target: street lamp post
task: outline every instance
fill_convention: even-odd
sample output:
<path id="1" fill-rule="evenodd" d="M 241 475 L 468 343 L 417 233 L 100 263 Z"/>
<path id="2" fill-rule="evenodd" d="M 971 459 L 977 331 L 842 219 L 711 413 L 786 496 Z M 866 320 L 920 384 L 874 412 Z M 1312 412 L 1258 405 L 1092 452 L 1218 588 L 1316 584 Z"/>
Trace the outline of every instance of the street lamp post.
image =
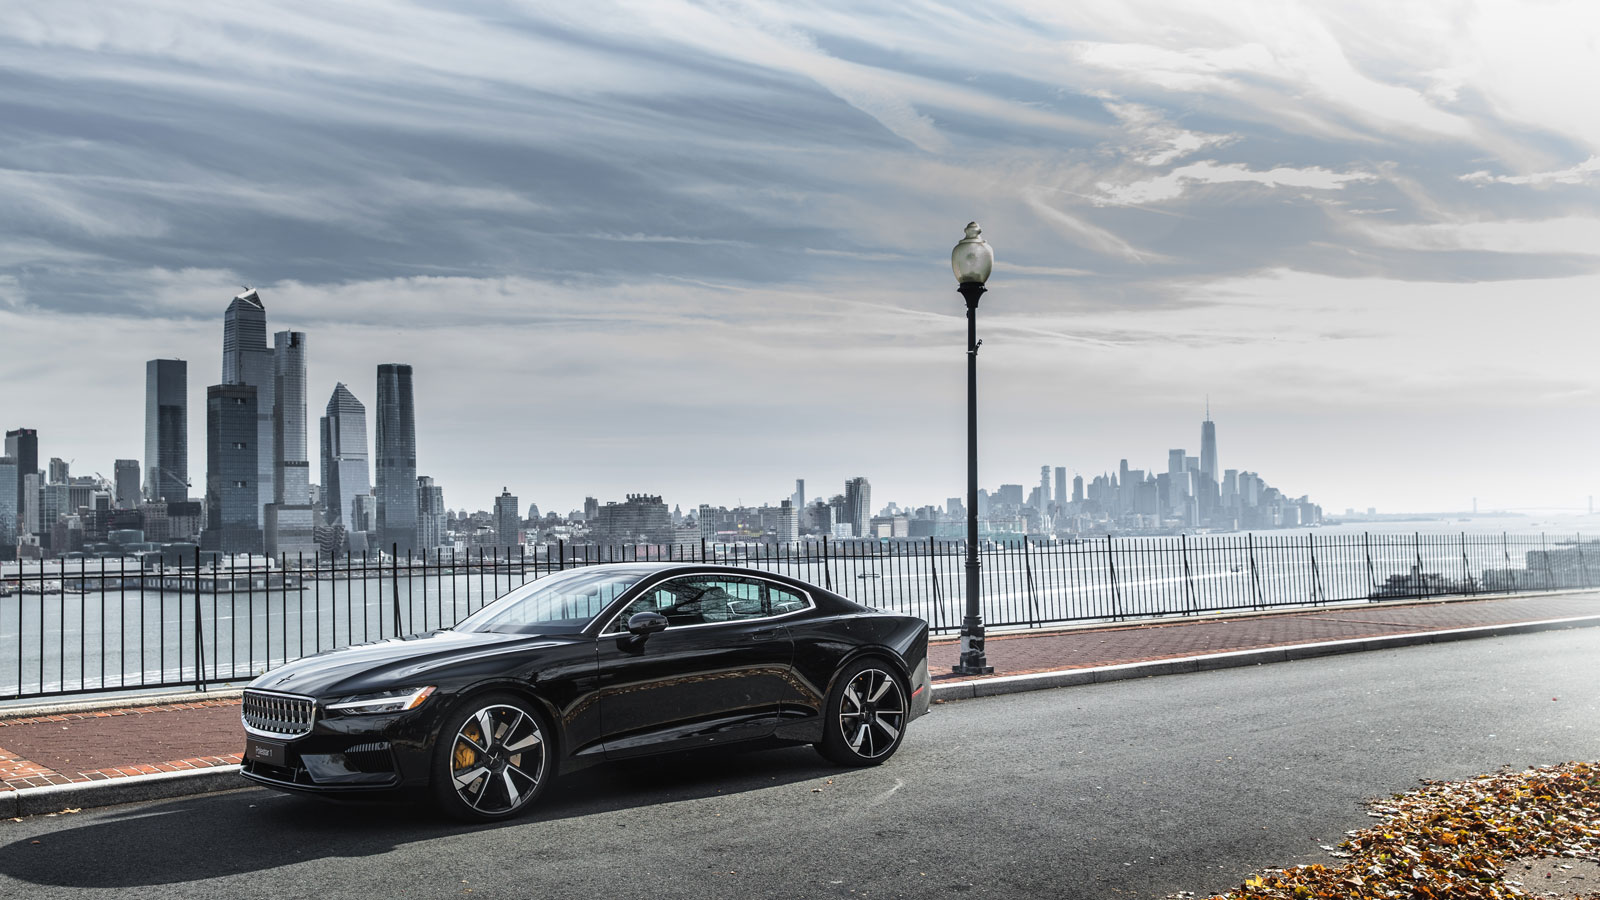
<path id="1" fill-rule="evenodd" d="M 952 251 L 952 267 L 966 305 L 968 333 L 967 362 L 967 506 L 966 608 L 960 635 L 960 660 L 953 668 L 955 674 L 972 675 L 990 674 L 994 670 L 987 663 L 984 647 L 985 635 L 980 602 L 980 565 L 978 551 L 977 490 L 977 354 L 981 343 L 976 336 L 977 308 L 993 265 L 993 252 L 981 235 L 983 230 L 975 221 L 965 228 L 965 236 Z"/>

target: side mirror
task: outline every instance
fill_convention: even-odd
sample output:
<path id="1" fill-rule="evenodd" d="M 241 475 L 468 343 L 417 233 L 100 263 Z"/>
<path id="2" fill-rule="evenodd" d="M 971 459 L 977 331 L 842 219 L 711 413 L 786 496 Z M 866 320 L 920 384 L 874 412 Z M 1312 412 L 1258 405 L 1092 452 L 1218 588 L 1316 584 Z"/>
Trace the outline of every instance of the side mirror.
<path id="1" fill-rule="evenodd" d="M 656 612 L 645 611 L 633 614 L 627 621 L 627 631 L 632 635 L 641 639 L 649 635 L 665 630 L 669 624 L 666 617 Z"/>

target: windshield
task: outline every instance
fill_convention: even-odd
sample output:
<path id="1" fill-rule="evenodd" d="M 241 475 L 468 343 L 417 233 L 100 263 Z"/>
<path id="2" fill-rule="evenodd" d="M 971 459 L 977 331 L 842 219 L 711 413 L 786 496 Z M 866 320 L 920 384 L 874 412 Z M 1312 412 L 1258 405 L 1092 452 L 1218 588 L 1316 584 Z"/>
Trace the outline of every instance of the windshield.
<path id="1" fill-rule="evenodd" d="M 573 570 L 544 577 L 517 588 L 459 623 L 454 630 L 466 632 L 532 633 L 577 633 L 622 593 L 647 575 L 648 571 L 598 568 Z"/>

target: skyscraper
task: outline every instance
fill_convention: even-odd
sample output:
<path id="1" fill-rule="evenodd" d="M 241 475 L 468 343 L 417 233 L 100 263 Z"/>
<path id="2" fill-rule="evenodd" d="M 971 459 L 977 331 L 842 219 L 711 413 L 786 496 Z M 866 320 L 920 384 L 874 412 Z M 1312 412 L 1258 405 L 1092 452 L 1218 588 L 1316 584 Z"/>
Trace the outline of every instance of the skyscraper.
<path id="1" fill-rule="evenodd" d="M 189 495 L 187 411 L 187 362 L 179 359 L 157 359 L 146 362 L 145 448 L 143 462 L 145 473 L 143 490 L 146 501 L 186 502 Z"/>
<path id="2" fill-rule="evenodd" d="M 0 560 L 8 561 L 15 558 L 21 514 L 20 503 L 20 491 L 16 476 L 17 464 L 12 456 L 0 456 Z"/>
<path id="3" fill-rule="evenodd" d="M 494 501 L 494 520 L 498 546 L 510 548 L 521 544 L 521 523 L 518 498 L 503 487 L 502 493 Z"/>
<path id="4" fill-rule="evenodd" d="M 16 466 L 15 480 L 18 499 L 19 514 L 28 507 L 28 497 L 29 493 L 26 489 L 26 479 L 38 473 L 38 438 L 36 430 L 24 428 L 6 431 L 4 455 L 11 458 Z M 24 533 L 34 533 L 24 525 Z"/>
<path id="5" fill-rule="evenodd" d="M 1214 482 L 1219 482 L 1219 476 L 1215 425 L 1209 415 L 1209 402 L 1207 402 L 1206 417 L 1202 425 L 1200 465 L 1200 473 Z"/>
<path id="6" fill-rule="evenodd" d="M 797 509 L 794 505 L 792 500 L 783 500 L 780 504 L 777 527 L 775 536 L 779 542 L 795 542 L 799 540 Z"/>
<path id="7" fill-rule="evenodd" d="M 1049 465 L 1043 465 L 1041 469 L 1039 488 L 1039 499 L 1037 509 L 1041 512 L 1047 511 L 1051 502 L 1051 473 Z"/>
<path id="8" fill-rule="evenodd" d="M 202 546 L 206 549 L 229 553 L 263 553 L 264 547 L 258 484 L 255 480 L 259 475 L 257 440 L 259 436 L 256 390 L 251 384 L 211 385 L 207 390 L 207 435 L 206 528 L 202 535 Z"/>
<path id="9" fill-rule="evenodd" d="M 140 464 L 138 460 L 126 459 L 116 459 L 114 463 L 114 488 L 115 506 L 120 509 L 135 509 L 139 504 L 141 483 L 140 478 Z"/>
<path id="10" fill-rule="evenodd" d="M 792 503 L 796 510 L 805 510 L 805 483 L 804 479 L 796 479 L 795 485 L 796 485 L 795 491 L 791 498 Z"/>
<path id="11" fill-rule="evenodd" d="M 311 504 L 307 442 L 306 361 L 306 336 L 303 332 L 281 331 L 274 334 L 273 415 L 273 435 L 274 501 L 266 508 L 264 521 L 266 548 L 269 555 L 317 554 L 315 514 Z"/>
<path id="12" fill-rule="evenodd" d="M 1067 489 L 1066 471 L 1064 467 L 1057 466 L 1054 471 L 1055 481 L 1055 502 L 1059 508 L 1065 508 L 1069 500 Z"/>
<path id="13" fill-rule="evenodd" d="M 264 523 L 264 506 L 276 500 L 274 448 L 275 444 L 274 413 L 275 364 L 273 351 L 268 347 L 265 309 L 256 290 L 247 288 L 244 292 L 234 297 L 225 314 L 224 329 L 222 384 L 249 384 L 256 388 L 257 436 L 252 444 L 257 456 L 257 476 L 254 480 L 258 490 L 256 513 L 258 527 Z"/>
<path id="14" fill-rule="evenodd" d="M 338 383 L 329 399 L 324 416 L 321 420 L 321 473 L 325 520 L 330 524 L 341 524 L 351 531 L 360 530 L 352 518 L 354 497 L 370 495 L 370 482 L 365 407 L 343 383 Z"/>
<path id="15" fill-rule="evenodd" d="M 846 522 L 852 526 L 854 535 L 858 538 L 868 536 L 868 526 L 871 520 L 870 485 L 866 477 L 856 477 L 845 481 L 845 504 Z"/>
<path id="16" fill-rule="evenodd" d="M 381 550 L 409 551 L 417 546 L 416 448 L 412 367 L 406 364 L 380 364 L 377 373 L 376 470 L 377 517 L 376 528 Z"/>
<path id="17" fill-rule="evenodd" d="M 418 514 L 418 548 L 424 555 L 429 551 L 443 546 L 447 530 L 447 518 L 448 512 L 444 504 L 442 487 L 435 485 L 433 478 L 426 476 L 417 476 Z"/>
<path id="18" fill-rule="evenodd" d="M 288 505 L 306 505 L 310 504 L 309 471 L 307 444 L 306 358 L 306 336 L 303 332 L 283 331 L 274 335 L 274 370 L 273 413 L 275 502 Z"/>

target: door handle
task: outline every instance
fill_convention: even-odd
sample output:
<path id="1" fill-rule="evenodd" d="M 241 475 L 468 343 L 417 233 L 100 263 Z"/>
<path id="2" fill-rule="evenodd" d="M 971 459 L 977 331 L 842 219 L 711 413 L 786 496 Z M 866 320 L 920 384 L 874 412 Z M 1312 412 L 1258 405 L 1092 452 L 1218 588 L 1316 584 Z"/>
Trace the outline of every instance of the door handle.
<path id="1" fill-rule="evenodd" d="M 771 640 L 777 637 L 779 629 L 773 628 L 751 632 L 751 639 L 755 641 L 762 641 Z"/>

